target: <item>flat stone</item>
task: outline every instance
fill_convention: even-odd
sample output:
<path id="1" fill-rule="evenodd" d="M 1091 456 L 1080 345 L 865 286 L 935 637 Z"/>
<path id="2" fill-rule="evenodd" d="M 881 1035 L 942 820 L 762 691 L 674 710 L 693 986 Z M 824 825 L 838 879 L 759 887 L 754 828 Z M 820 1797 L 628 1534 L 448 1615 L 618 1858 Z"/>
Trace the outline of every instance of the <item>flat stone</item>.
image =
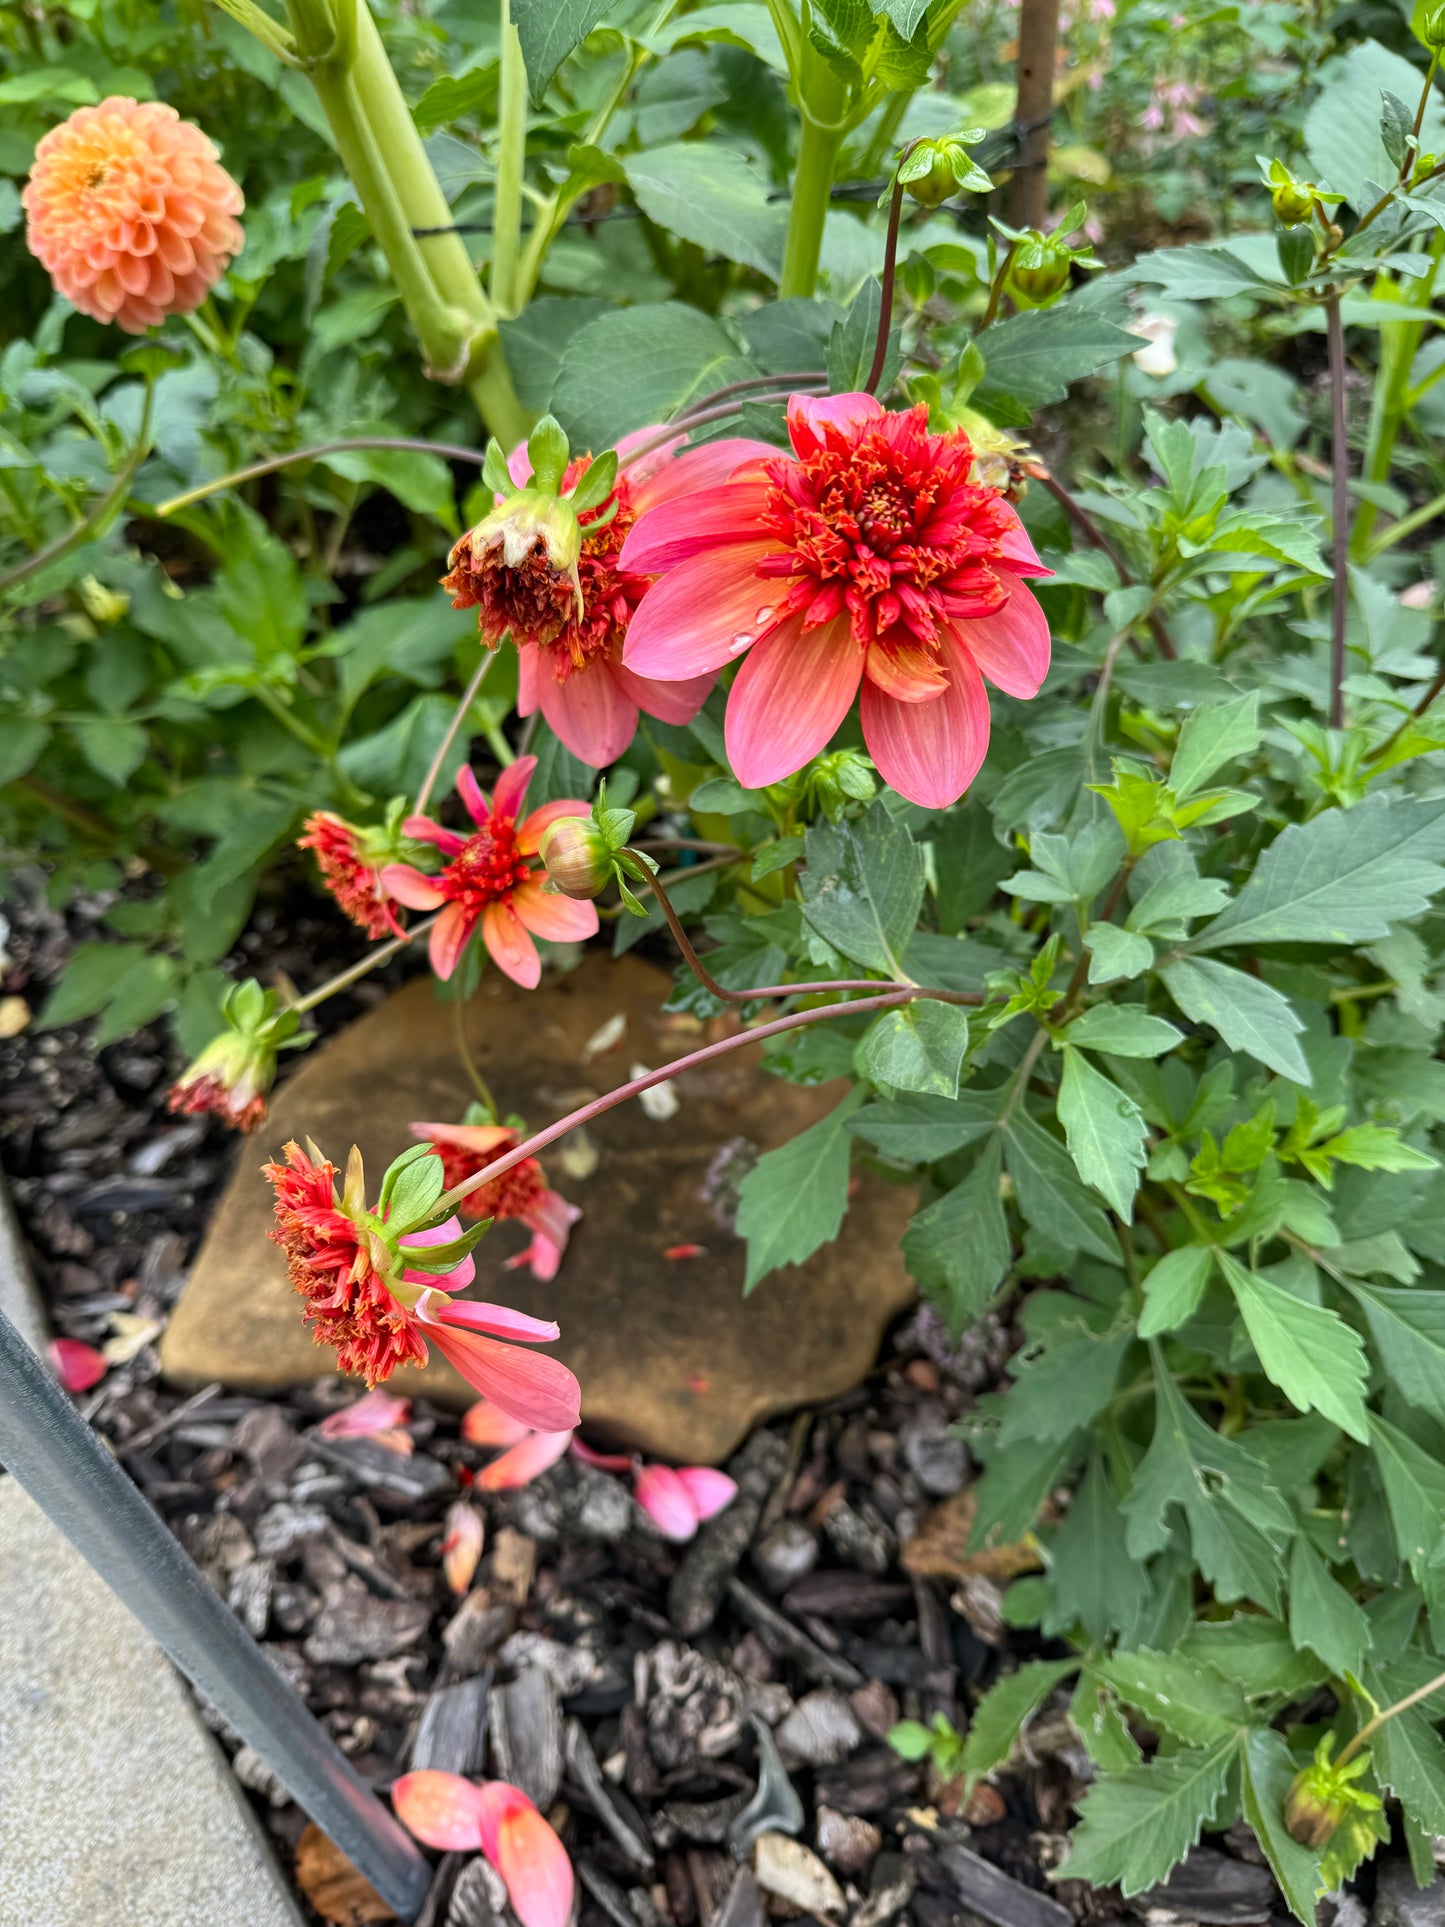
<path id="1" fill-rule="evenodd" d="M 840 1101 L 841 1085 L 799 1089 L 759 1069 L 760 1051 L 748 1047 L 673 1080 L 679 1110 L 668 1122 L 650 1118 L 639 1102 L 624 1103 L 586 1127 L 597 1162 L 586 1177 L 568 1176 L 567 1139 L 543 1154 L 551 1182 L 584 1211 L 557 1279 L 545 1285 L 500 1263 L 526 1243 L 520 1225 L 499 1225 L 480 1246 L 478 1294 L 560 1322 L 558 1354 L 580 1377 L 587 1425 L 652 1455 L 701 1464 L 722 1460 L 760 1420 L 849 1390 L 872 1366 L 883 1328 L 914 1296 L 898 1250 L 913 1194 L 863 1172 L 839 1239 L 801 1266 L 776 1272 L 744 1300 L 744 1246 L 727 1225 L 743 1158 L 790 1140 Z M 263 1130 L 244 1145 L 160 1350 L 166 1376 L 186 1389 L 217 1380 L 237 1390 L 270 1391 L 314 1379 L 331 1357 L 315 1347 L 271 1243 L 271 1194 L 256 1167 L 290 1138 L 311 1136 L 339 1167 L 356 1140 L 374 1190 L 388 1161 L 410 1145 L 409 1120 L 459 1118 L 471 1094 L 453 1042 L 453 1014 L 426 980 L 413 982 L 307 1058 L 279 1092 Z M 705 1042 L 704 1034 L 663 1013 L 671 975 L 633 955 L 613 960 L 592 952 L 576 970 L 527 993 L 491 971 L 465 1011 L 469 1043 L 504 1112 L 520 1112 L 535 1129 L 626 1080 L 635 1061 L 657 1066 Z M 463 1407 L 475 1394 L 436 1356 L 423 1375 L 408 1367 L 393 1387 Z M 587 1043 L 619 1015 L 627 1027 L 613 1048 L 587 1055 Z M 698 1256 L 669 1260 L 671 1249 L 698 1245 Z"/>
<path id="2" fill-rule="evenodd" d="M 0 1858 L 0 1920 L 26 1927 L 97 1927 L 97 1923 L 141 1922 L 154 1927 L 301 1927 L 301 1917 L 283 1885 L 259 1827 L 177 1674 L 133 1618 L 12 1478 L 0 1479 L 0 1813 L 4 1822 Z"/>

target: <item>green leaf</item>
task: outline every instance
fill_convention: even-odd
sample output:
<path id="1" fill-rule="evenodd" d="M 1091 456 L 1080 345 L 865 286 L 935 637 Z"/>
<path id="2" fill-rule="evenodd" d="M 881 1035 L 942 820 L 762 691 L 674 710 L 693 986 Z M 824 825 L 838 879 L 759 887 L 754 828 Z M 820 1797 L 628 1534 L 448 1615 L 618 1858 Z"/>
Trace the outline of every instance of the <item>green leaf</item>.
<path id="1" fill-rule="evenodd" d="M 115 988 L 129 970 L 143 962 L 148 952 L 139 944 L 78 943 L 57 983 L 50 993 L 37 1019 L 37 1029 L 50 1029 L 72 1024 L 101 1011 L 109 1001 Z"/>
<path id="2" fill-rule="evenodd" d="M 1293 1839 L 1285 1826 L 1284 1811 L 1286 1799 L 1298 1768 L 1283 1735 L 1267 1728 L 1255 1728 L 1245 1736 L 1241 1759 L 1241 1785 L 1244 1815 L 1264 1852 L 1292 1914 L 1307 1927 L 1314 1927 L 1320 1875 L 1320 1855 Z"/>
<path id="3" fill-rule="evenodd" d="M 1013 1253 L 999 1191 L 1001 1148 L 996 1140 L 989 1142 L 970 1175 L 947 1194 L 913 1216 L 900 1246 L 910 1274 L 945 1316 L 952 1330 L 959 1331 L 985 1308 L 1006 1275 Z"/>
<path id="4" fill-rule="evenodd" d="M 1058 1323 L 1040 1343 L 1024 1348 L 1009 1364 L 1017 1380 L 1004 1403 L 998 1443 L 1005 1450 L 1022 1441 L 1037 1443 L 1063 1442 L 1097 1416 L 1113 1394 L 1123 1360 L 1135 1336 L 1131 1325 L 1102 1334 L 1080 1320 Z"/>
<path id="5" fill-rule="evenodd" d="M 1364 1444 L 1370 1439 L 1370 1425 L 1364 1402 L 1367 1368 L 1363 1345 L 1357 1333 L 1333 1310 L 1294 1295 L 1244 1266 L 1222 1249 L 1216 1259 L 1235 1299 L 1264 1372 L 1300 1411 L 1318 1410 Z"/>
<path id="6" fill-rule="evenodd" d="M 40 721 L 6 715 L 0 718 L 0 787 L 8 785 L 28 773 L 42 754 L 51 735 L 50 725 Z"/>
<path id="7" fill-rule="evenodd" d="M 1088 976 L 1090 985 L 1135 978 L 1151 968 L 1154 960 L 1153 946 L 1145 936 L 1106 923 L 1091 926 L 1088 938 L 1091 953 Z"/>
<path id="8" fill-rule="evenodd" d="M 1139 257 L 1127 271 L 1130 280 L 1159 286 L 1169 298 L 1192 302 L 1232 296 L 1247 291 L 1257 291 L 1273 277 L 1264 275 L 1227 246 L 1193 245 L 1155 250 Z"/>
<path id="9" fill-rule="evenodd" d="M 459 532 L 453 477 L 447 463 L 439 457 L 421 451 L 389 450 L 349 450 L 334 452 L 320 459 L 325 467 L 349 480 L 379 485 L 412 511 L 435 518 L 452 536 Z"/>
<path id="10" fill-rule="evenodd" d="M 1179 802 L 1194 794 L 1222 765 L 1252 754 L 1262 740 L 1257 718 L 1258 696 L 1253 691 L 1230 702 L 1194 710 L 1183 723 L 1170 769 L 1169 784 Z"/>
<path id="11" fill-rule="evenodd" d="M 1094 1661 L 1094 1671 L 1158 1731 L 1168 1733 L 1190 1746 L 1210 1746 L 1249 1722 L 1248 1707 L 1238 1686 L 1222 1674 L 1175 1654 L 1144 1651 L 1114 1654 Z"/>
<path id="12" fill-rule="evenodd" d="M 1230 1048 L 1242 1051 L 1299 1085 L 1309 1086 L 1312 1076 L 1296 1037 L 1305 1026 L 1283 994 L 1260 979 L 1210 958 L 1179 958 L 1161 967 L 1160 975 L 1179 1009 L 1189 1019 L 1212 1027 Z"/>
<path id="13" fill-rule="evenodd" d="M 1213 1263 L 1211 1250 L 1205 1245 L 1190 1245 L 1177 1248 L 1164 1254 L 1144 1279 L 1145 1306 L 1138 1323 L 1138 1333 L 1141 1338 L 1149 1338 L 1178 1330 L 1197 1310 L 1212 1271 Z"/>
<path id="14" fill-rule="evenodd" d="M 1291 1551 L 1289 1583 L 1289 1629 L 1294 1645 L 1311 1649 L 1336 1677 L 1359 1673 L 1373 1641 L 1369 1620 L 1362 1608 L 1329 1572 L 1302 1532 L 1295 1537 Z"/>
<path id="15" fill-rule="evenodd" d="M 782 1146 L 764 1153 L 741 1183 L 736 1228 L 748 1245 L 744 1292 L 749 1294 L 764 1277 L 781 1266 L 801 1264 L 824 1244 L 837 1237 L 847 1207 L 850 1143 L 846 1122 L 863 1098 L 856 1090 L 823 1119 Z"/>
<path id="16" fill-rule="evenodd" d="M 1292 1509 L 1270 1483 L 1265 1467 L 1239 1443 L 1215 1433 L 1195 1414 L 1175 1385 L 1155 1345 L 1156 1413 L 1154 1436 L 1121 1507 L 1128 1521 L 1130 1554 L 1139 1559 L 1163 1549 L 1171 1536 L 1170 1511 L 1177 1506 L 1186 1514 L 1197 1564 L 1222 1601 L 1249 1597 L 1273 1614 L 1281 1606 L 1281 1544 L 1296 1530 Z"/>
<path id="17" fill-rule="evenodd" d="M 1197 1842 L 1204 1825 L 1216 1822 L 1238 1750 L 1238 1738 L 1232 1734 L 1207 1747 L 1187 1749 L 1119 1773 L 1101 1775 L 1079 1803 L 1080 1820 L 1061 1874 L 1102 1888 L 1117 1884 L 1127 1898 L 1162 1882 Z"/>
<path id="18" fill-rule="evenodd" d="M 1149 1596 L 1149 1578 L 1142 1564 L 1128 1556 L 1125 1524 L 1102 1453 L 1096 1449 L 1048 1549 L 1055 1594 L 1093 1642 L 1102 1644 L 1112 1632 L 1130 1624 Z"/>
<path id="19" fill-rule="evenodd" d="M 511 16 L 520 40 L 533 105 L 540 107 L 557 68 L 606 14 L 614 0 L 513 0 Z"/>
<path id="20" fill-rule="evenodd" d="M 122 787 L 145 759 L 148 748 L 147 732 L 140 723 L 118 716 L 94 715 L 75 719 L 67 727 L 90 766 L 117 788 Z"/>
<path id="21" fill-rule="evenodd" d="M 1183 1033 L 1166 1020 L 1149 1014 L 1138 1005 L 1099 1004 L 1085 1010 L 1062 1033 L 1070 1044 L 1130 1058 L 1154 1058 L 1171 1049 L 1183 1039 Z"/>
<path id="22" fill-rule="evenodd" d="M 1070 1045 L 1063 1046 L 1064 1069 L 1058 1099 L 1058 1115 L 1066 1130 L 1069 1149 L 1081 1177 L 1100 1192 L 1126 1224 L 1132 1222 L 1134 1196 L 1138 1185 L 1138 1174 L 1146 1162 L 1146 1125 L 1139 1106 Z"/>
<path id="23" fill-rule="evenodd" d="M 1407 1402 L 1445 1420 L 1445 1291 L 1387 1288 L 1347 1277 L 1345 1283 L 1361 1307 L 1390 1383 Z"/>
<path id="24" fill-rule="evenodd" d="M 1050 1693 L 1061 1681 L 1078 1669 L 1078 1660 L 1030 1661 L 999 1680 L 978 1703 L 969 1726 L 962 1756 L 966 1789 L 971 1790 L 978 1780 L 1007 1763 L 1022 1729 Z"/>
<path id="25" fill-rule="evenodd" d="M 905 1164 L 934 1163 L 986 1135 L 997 1123 L 1000 1101 L 997 1095 L 964 1090 L 954 1099 L 917 1095 L 870 1103 L 849 1120 L 849 1131 L 863 1138 L 882 1154 Z"/>
<path id="26" fill-rule="evenodd" d="M 1177 1650 L 1218 1671 L 1237 1683 L 1248 1698 L 1275 1698 L 1280 1695 L 1301 1696 L 1324 1680 L 1327 1670 L 1311 1653 L 1297 1651 L 1286 1628 L 1279 1621 L 1251 1613 L 1241 1613 L 1223 1621 L 1196 1622 L 1186 1633 Z"/>
<path id="27" fill-rule="evenodd" d="M 787 205 L 771 200 L 768 180 L 744 154 L 711 141 L 677 141 L 629 156 L 625 162 L 629 184 L 645 215 L 664 229 L 703 248 L 710 255 L 722 255 L 775 279 L 780 268 L 787 225 Z"/>
<path id="28" fill-rule="evenodd" d="M 1005 1159 L 1025 1220 L 1056 1246 L 1067 1252 L 1080 1252 L 1117 1264 L 1121 1254 L 1102 1209 L 1081 1182 L 1067 1150 L 1019 1106 L 1005 1128 Z"/>
<path id="29" fill-rule="evenodd" d="M 968 1020 L 964 1008 L 931 1000 L 923 1000 L 879 1014 L 861 1040 L 856 1053 L 857 1068 L 861 1074 L 877 1085 L 951 1099 L 957 1096 L 960 1070 L 968 1044 Z"/>
<path id="30" fill-rule="evenodd" d="M 1050 309 L 1023 312 L 996 323 L 975 337 L 975 344 L 984 357 L 985 376 L 971 399 L 986 412 L 1003 404 L 1026 411 L 1064 400 L 1074 382 L 1138 349 L 1139 339 L 1103 316 L 1065 301 Z"/>
<path id="31" fill-rule="evenodd" d="M 1417 800 L 1372 796 L 1351 810 L 1333 809 L 1304 824 L 1287 825 L 1263 854 L 1243 890 L 1224 911 L 1190 941 L 1192 950 L 1298 942 L 1343 946 L 1385 936 L 1392 925 L 1418 915 L 1445 883 L 1445 870 L 1437 859 L 1445 854 L 1445 799 Z"/>
<path id="32" fill-rule="evenodd" d="M 1378 1781 L 1397 1795 L 1410 1818 L 1432 1836 L 1445 1830 L 1445 1745 L 1433 1724 L 1428 1702 L 1394 1716 L 1378 1729 L 1371 1743 L 1372 1761 Z M 1368 1667 L 1363 1682 L 1381 1705 L 1392 1703 L 1422 1684 L 1407 1667 Z"/>
<path id="33" fill-rule="evenodd" d="M 1370 1417 L 1370 1442 L 1374 1448 L 1373 1462 L 1384 1488 L 1397 1551 L 1420 1583 L 1445 1529 L 1445 1468 L 1404 1433 L 1373 1413 Z"/>
<path id="34" fill-rule="evenodd" d="M 1423 75 L 1412 64 L 1371 38 L 1353 42 L 1346 53 L 1328 63 L 1319 76 L 1325 82 L 1304 120 L 1306 150 L 1314 179 L 1345 195 L 1357 214 L 1362 213 L 1397 175 L 1380 134 L 1382 92 L 1391 92 L 1412 103 L 1420 98 Z M 1445 146 L 1445 119 L 1437 94 L 1432 90 L 1421 131 L 1421 151 L 1438 154 Z"/>
<path id="35" fill-rule="evenodd" d="M 859 823 L 815 824 L 807 833 L 807 866 L 801 877 L 804 919 L 833 947 L 861 966 L 895 975 L 917 923 L 925 886 L 922 856 L 905 825 L 895 820 L 881 804 L 874 804 Z"/>
<path id="36" fill-rule="evenodd" d="M 1041 1508 L 1056 1486 L 1066 1477 L 1075 1456 L 1072 1440 L 1062 1445 L 1027 1441 L 991 1452 L 986 1471 L 975 1487 L 977 1507 L 969 1544 L 975 1547 L 1015 1543 L 1033 1528 Z"/>
<path id="37" fill-rule="evenodd" d="M 673 415 L 695 397 L 755 373 L 720 323 L 694 308 L 671 302 L 607 311 L 576 332 L 564 346 L 550 406 L 575 446 L 604 450 L 625 433 Z"/>

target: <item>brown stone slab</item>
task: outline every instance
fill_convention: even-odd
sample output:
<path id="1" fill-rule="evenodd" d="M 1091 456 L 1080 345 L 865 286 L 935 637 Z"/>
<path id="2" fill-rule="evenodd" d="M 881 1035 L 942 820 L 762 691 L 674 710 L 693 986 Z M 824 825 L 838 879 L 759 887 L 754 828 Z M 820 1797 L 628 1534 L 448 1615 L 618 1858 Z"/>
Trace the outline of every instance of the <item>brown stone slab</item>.
<path id="1" fill-rule="evenodd" d="M 760 1051 L 745 1048 L 678 1079 L 676 1116 L 660 1122 L 633 1099 L 588 1126 L 597 1167 L 583 1180 L 566 1175 L 568 1139 L 543 1154 L 554 1186 L 584 1210 L 558 1278 L 546 1285 L 500 1264 L 525 1241 L 518 1225 L 499 1225 L 479 1246 L 477 1295 L 560 1321 L 559 1354 L 580 1378 L 587 1425 L 652 1454 L 695 1463 L 722 1459 L 761 1418 L 844 1392 L 871 1368 L 883 1327 L 914 1295 L 897 1249 L 914 1194 L 863 1172 L 839 1238 L 802 1266 L 778 1271 L 743 1299 L 744 1244 L 719 1223 L 716 1167 L 729 1144 L 772 1149 L 820 1118 L 844 1095 L 844 1085 L 802 1090 L 759 1069 Z M 373 1191 L 388 1161 L 410 1143 L 409 1120 L 459 1118 L 471 1094 L 453 1043 L 454 1014 L 427 980 L 414 981 L 305 1060 L 277 1095 L 268 1124 L 240 1147 L 238 1161 L 160 1349 L 166 1376 L 185 1388 L 217 1380 L 240 1390 L 273 1390 L 317 1377 L 332 1355 L 315 1348 L 268 1232 L 271 1198 L 258 1166 L 289 1138 L 310 1136 L 340 1166 L 353 1139 L 361 1146 Z M 536 1129 L 628 1079 L 636 1063 L 655 1067 L 704 1041 L 698 1029 L 662 1012 L 670 977 L 633 955 L 614 960 L 592 952 L 578 969 L 525 993 L 492 971 L 465 1013 L 470 1045 L 504 1112 L 515 1109 Z M 424 1376 L 409 1367 L 393 1387 L 463 1406 L 472 1392 L 436 1356 Z M 628 1019 L 622 1042 L 589 1060 L 584 1047 L 617 1014 Z M 700 1257 L 669 1261 L 665 1250 L 696 1243 Z"/>

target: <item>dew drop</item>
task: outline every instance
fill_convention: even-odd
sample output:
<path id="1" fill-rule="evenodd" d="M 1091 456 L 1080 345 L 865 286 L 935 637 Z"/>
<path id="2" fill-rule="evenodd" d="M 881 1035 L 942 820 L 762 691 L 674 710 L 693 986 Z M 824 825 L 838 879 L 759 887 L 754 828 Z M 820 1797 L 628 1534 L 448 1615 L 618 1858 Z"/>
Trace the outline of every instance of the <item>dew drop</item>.
<path id="1" fill-rule="evenodd" d="M 733 635 L 730 642 L 730 654 L 737 655 L 741 653 L 757 639 L 751 630 L 741 630 Z"/>
<path id="2" fill-rule="evenodd" d="M 755 626 L 760 630 L 771 620 L 774 612 L 771 605 L 764 605 L 757 610 L 754 618 Z"/>

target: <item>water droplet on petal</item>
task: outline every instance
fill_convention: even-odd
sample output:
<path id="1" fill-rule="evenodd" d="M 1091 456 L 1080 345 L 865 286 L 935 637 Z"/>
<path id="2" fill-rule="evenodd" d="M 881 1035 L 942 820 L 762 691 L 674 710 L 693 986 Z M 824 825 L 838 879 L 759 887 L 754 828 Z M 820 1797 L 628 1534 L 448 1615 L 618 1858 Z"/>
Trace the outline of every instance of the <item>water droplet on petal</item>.
<path id="1" fill-rule="evenodd" d="M 774 611 L 771 605 L 764 605 L 757 610 L 754 618 L 755 626 L 760 630 L 772 620 Z"/>
<path id="2" fill-rule="evenodd" d="M 739 654 L 750 646 L 756 639 L 754 633 L 750 630 L 741 630 L 732 636 L 730 642 L 730 654 L 735 655 Z"/>

